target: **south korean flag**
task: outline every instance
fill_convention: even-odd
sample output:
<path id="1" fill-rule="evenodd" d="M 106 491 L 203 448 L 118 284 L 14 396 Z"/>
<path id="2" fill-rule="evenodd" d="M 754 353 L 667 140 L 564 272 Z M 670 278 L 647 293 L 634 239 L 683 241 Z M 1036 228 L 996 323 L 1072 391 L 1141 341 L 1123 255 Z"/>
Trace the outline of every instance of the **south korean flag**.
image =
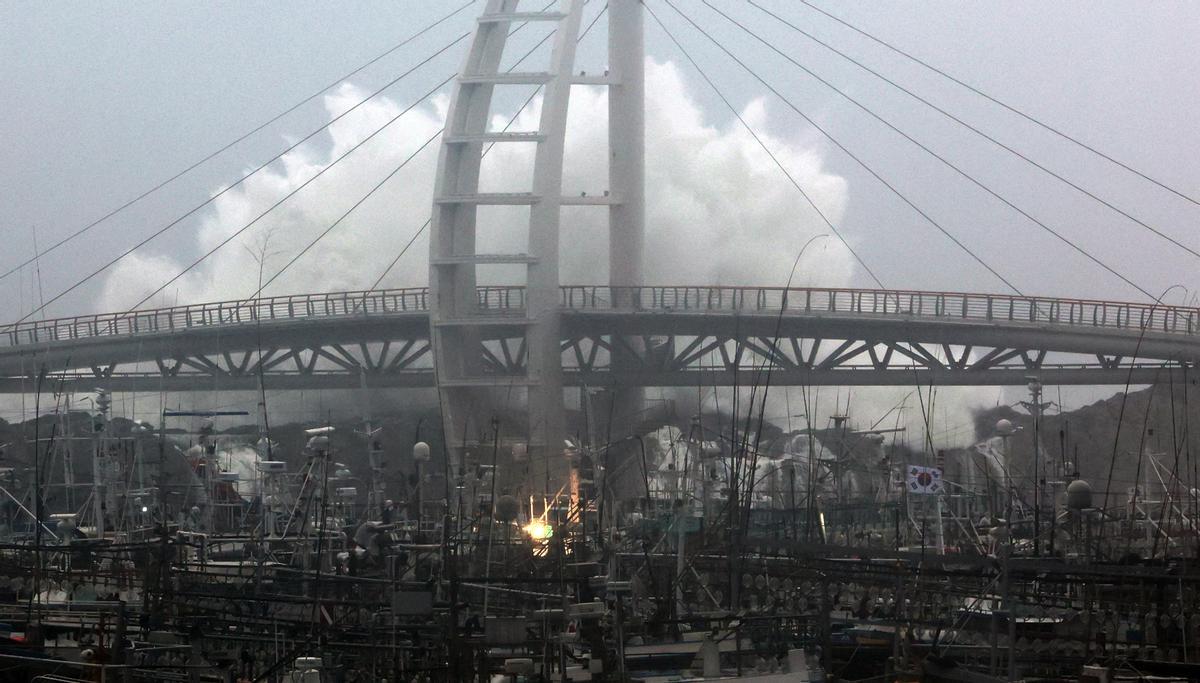
<path id="1" fill-rule="evenodd" d="M 906 486 L 909 493 L 921 495 L 938 494 L 942 492 L 942 472 L 940 468 L 911 465 L 907 469 Z"/>

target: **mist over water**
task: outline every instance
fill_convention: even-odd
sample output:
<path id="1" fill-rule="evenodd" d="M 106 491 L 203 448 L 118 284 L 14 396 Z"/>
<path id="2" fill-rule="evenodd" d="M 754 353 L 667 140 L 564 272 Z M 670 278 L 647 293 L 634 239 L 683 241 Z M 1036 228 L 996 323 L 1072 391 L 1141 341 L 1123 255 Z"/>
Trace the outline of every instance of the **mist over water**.
<path id="1" fill-rule="evenodd" d="M 780 286 L 787 282 L 798 249 L 813 235 L 826 231 L 814 212 L 761 148 L 731 115 L 717 122 L 708 121 L 676 65 L 649 60 L 646 75 L 647 182 L 646 281 L 652 284 L 755 284 Z M 414 109 L 163 292 L 155 303 L 179 303 L 244 298 L 257 290 L 260 256 L 266 251 L 264 274 L 269 278 L 358 199 L 442 127 L 448 102 L 443 96 Z M 266 293 L 277 294 L 367 288 L 429 217 L 438 144 L 424 150 L 386 185 L 275 282 Z M 375 98 L 331 126 L 327 134 L 299 148 L 215 201 L 202 220 L 191 257 L 205 253 L 397 114 L 404 106 L 388 98 Z M 580 86 L 572 89 L 563 184 L 564 195 L 601 194 L 608 189 L 606 89 Z M 607 210 L 602 207 L 568 207 L 562 215 L 561 271 L 564 284 L 601 283 L 607 281 L 606 238 Z M 94 307 L 100 311 L 125 310 L 190 262 L 160 254 L 138 252 L 123 261 L 109 275 Z M 847 196 L 845 180 L 824 170 L 821 154 L 800 142 L 765 136 L 764 141 L 832 221 L 842 218 Z M 483 191 L 529 191 L 535 145 L 512 143 L 495 146 L 484 159 L 481 181 Z M 526 253 L 527 208 L 480 208 L 479 250 Z M 847 249 L 830 238 L 809 249 L 796 272 L 795 283 L 834 286 L 848 284 L 853 268 Z M 382 284 L 389 287 L 422 286 L 427 282 L 428 233 L 423 231 Z M 331 118 L 359 101 L 367 93 L 346 83 L 323 100 Z M 747 104 L 742 115 L 757 129 L 769 129 L 767 107 L 761 99 Z M 518 116 L 511 130 L 536 130 L 541 108 L 540 96 Z M 481 269 L 481 282 L 518 281 L 519 270 Z M 514 111 L 496 113 L 492 128 L 502 128 Z"/>
<path id="2" fill-rule="evenodd" d="M 804 242 L 828 229 L 759 144 L 731 115 L 709 121 L 689 84 L 673 62 L 646 61 L 646 206 L 645 282 L 655 284 L 847 286 L 856 268 L 847 248 L 831 236 L 813 243 L 797 265 L 796 256 Z M 443 126 L 449 99 L 443 96 L 411 111 L 157 297 L 157 305 L 246 298 L 256 292 L 261 271 L 266 280 Z M 204 216 L 188 260 L 152 253 L 131 255 L 108 275 L 95 309 L 108 312 L 129 307 L 304 182 L 403 110 L 401 102 L 376 97 L 330 127 L 323 137 L 301 147 L 216 200 Z M 429 217 L 437 156 L 436 142 L 417 155 L 404 169 L 265 290 L 267 295 L 368 288 Z M 601 194 L 608 189 L 607 89 L 578 86 L 572 89 L 563 177 L 563 195 Z M 607 210 L 602 207 L 564 207 L 560 245 L 561 277 L 564 284 L 601 284 L 607 281 Z M 821 153 L 799 132 L 792 139 L 759 134 L 772 153 L 836 225 L 846 212 L 847 181 L 825 169 Z M 900 403 L 900 420 L 918 444 L 927 425 L 910 388 L 865 388 L 852 392 L 855 423 L 867 426 Z M 483 159 L 481 191 L 529 191 L 535 144 L 497 144 Z M 527 253 L 526 207 L 484 207 L 479 214 L 479 252 Z M 994 389 L 943 388 L 929 422 L 935 432 L 970 423 L 970 408 L 988 403 Z M 385 287 L 424 286 L 427 282 L 428 230 L 421 233 L 381 284 Z M 769 392 L 765 414 L 783 427 L 802 421 L 798 390 L 775 387 Z M 330 118 L 350 108 L 367 94 L 348 82 L 323 99 Z M 825 426 L 830 414 L 845 411 L 828 388 L 812 404 L 812 426 Z M 740 114 L 758 131 L 771 131 L 771 113 L 762 98 L 748 102 Z M 520 267 L 490 267 L 479 271 L 481 284 L 522 282 Z M 540 96 L 516 116 L 510 130 L 537 130 L 541 109 Z M 515 111 L 496 112 L 490 128 L 503 129 Z M 732 405 L 732 388 L 706 400 Z M 695 398 L 684 390 L 664 392 L 686 404 Z"/>

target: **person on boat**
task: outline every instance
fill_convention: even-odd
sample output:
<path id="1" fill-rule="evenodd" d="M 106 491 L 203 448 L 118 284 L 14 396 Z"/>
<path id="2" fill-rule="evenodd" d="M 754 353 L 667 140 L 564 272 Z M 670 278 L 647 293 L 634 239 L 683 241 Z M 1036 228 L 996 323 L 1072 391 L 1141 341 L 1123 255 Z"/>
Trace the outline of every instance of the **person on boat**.
<path id="1" fill-rule="evenodd" d="M 393 520 L 395 503 L 392 499 L 387 499 L 384 504 L 381 515 L 381 520 L 384 525 L 391 524 Z"/>

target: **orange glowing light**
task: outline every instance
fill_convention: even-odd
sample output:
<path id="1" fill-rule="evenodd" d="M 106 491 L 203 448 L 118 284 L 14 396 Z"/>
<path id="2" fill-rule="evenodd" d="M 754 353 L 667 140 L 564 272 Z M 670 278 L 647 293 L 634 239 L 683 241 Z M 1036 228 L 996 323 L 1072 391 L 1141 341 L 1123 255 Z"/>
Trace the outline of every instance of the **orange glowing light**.
<path id="1" fill-rule="evenodd" d="M 553 533 L 552 527 L 541 520 L 534 520 L 524 527 L 524 530 L 533 541 L 542 542 L 552 537 Z"/>

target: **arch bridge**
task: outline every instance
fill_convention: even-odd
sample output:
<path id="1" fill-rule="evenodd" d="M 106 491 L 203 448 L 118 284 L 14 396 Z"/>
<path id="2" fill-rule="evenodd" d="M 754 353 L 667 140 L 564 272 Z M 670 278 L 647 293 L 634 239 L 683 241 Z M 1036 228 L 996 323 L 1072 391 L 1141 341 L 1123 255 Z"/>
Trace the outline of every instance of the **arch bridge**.
<path id="1" fill-rule="evenodd" d="M 747 386 L 768 379 L 772 385 L 1014 385 L 1036 374 L 1044 384 L 1124 385 L 1182 380 L 1200 357 L 1200 309 L 1124 302 L 963 293 L 821 288 L 564 286 L 557 307 L 562 320 L 558 343 L 566 386 L 625 387 Z M 42 373 L 42 390 L 199 391 L 256 389 L 260 380 L 271 390 L 373 387 L 435 387 L 430 340 L 430 292 L 425 288 L 295 295 L 29 322 L 0 328 L 0 392 L 33 392 Z M 484 286 L 476 288 L 478 338 L 470 352 L 488 386 L 501 389 L 525 386 L 529 379 L 525 334 L 529 313 L 524 287 Z"/>

